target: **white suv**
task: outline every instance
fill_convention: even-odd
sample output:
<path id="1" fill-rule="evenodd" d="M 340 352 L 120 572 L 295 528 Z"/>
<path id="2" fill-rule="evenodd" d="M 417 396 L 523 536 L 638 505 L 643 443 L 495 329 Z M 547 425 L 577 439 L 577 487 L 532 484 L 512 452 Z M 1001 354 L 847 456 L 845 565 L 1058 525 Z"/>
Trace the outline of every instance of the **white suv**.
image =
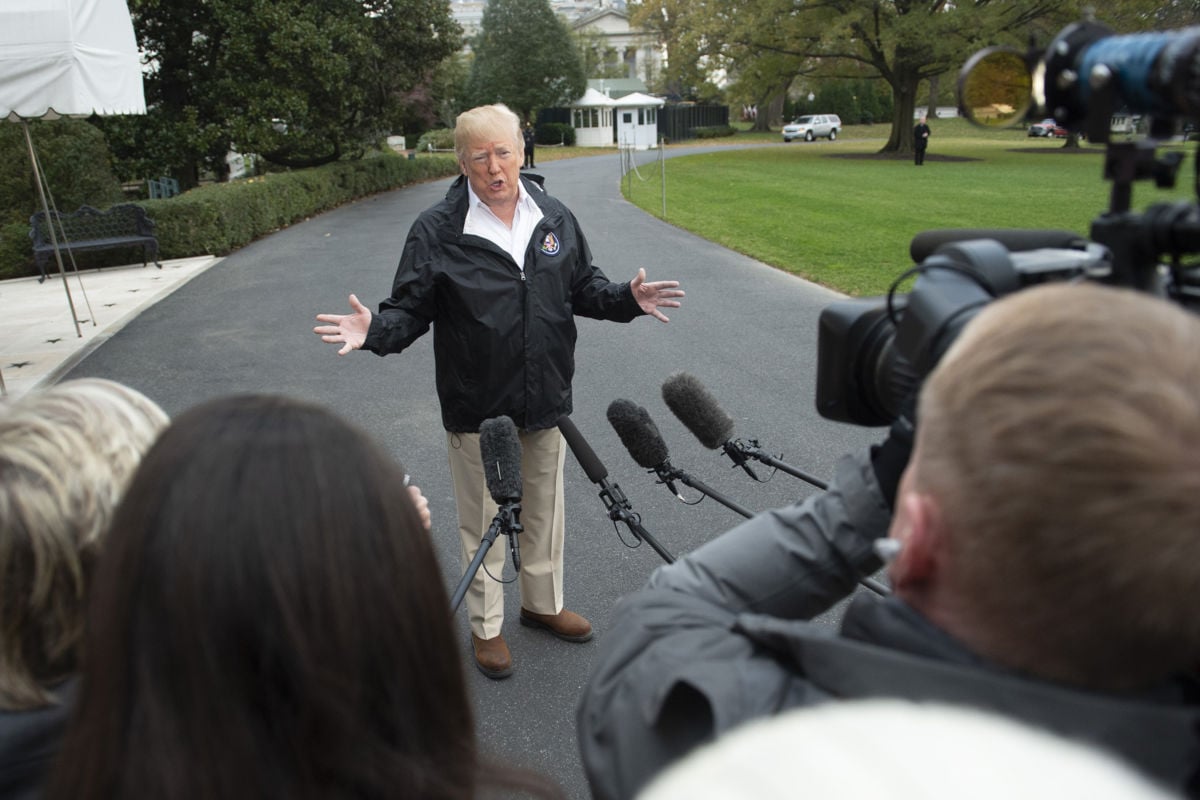
<path id="1" fill-rule="evenodd" d="M 821 115 L 805 115 L 784 126 L 782 133 L 784 142 L 789 142 L 800 137 L 806 141 L 811 141 L 818 137 L 826 137 L 831 141 L 835 141 L 842 124 L 840 119 L 837 115 L 829 114 Z"/>

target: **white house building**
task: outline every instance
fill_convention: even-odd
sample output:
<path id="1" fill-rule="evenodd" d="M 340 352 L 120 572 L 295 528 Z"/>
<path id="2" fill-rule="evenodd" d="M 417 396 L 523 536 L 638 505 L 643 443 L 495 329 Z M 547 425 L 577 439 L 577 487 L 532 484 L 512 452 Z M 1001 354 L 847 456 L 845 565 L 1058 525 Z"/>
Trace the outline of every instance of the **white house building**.
<path id="1" fill-rule="evenodd" d="M 570 23 L 572 30 L 597 36 L 605 47 L 614 49 L 625 66 L 628 78 L 636 78 L 653 85 L 662 71 L 665 61 L 665 50 L 657 41 L 653 33 L 631 28 L 628 15 L 625 11 L 609 6 L 603 6 L 591 12 L 581 16 Z"/>

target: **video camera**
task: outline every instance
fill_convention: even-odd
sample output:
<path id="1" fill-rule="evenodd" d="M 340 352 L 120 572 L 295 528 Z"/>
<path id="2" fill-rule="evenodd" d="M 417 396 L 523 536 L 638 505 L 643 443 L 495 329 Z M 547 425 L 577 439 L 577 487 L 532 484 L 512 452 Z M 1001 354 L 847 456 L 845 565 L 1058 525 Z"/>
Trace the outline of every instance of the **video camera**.
<path id="1" fill-rule="evenodd" d="M 1066 26 L 1044 51 L 996 47 L 977 52 L 965 65 L 957 81 L 960 112 L 974 123 L 989 127 L 1006 127 L 1049 116 L 1072 133 L 1106 145 L 1104 178 L 1113 182 L 1109 209 L 1091 223 L 1090 240 L 1063 230 L 930 230 L 915 237 L 909 250 L 916 265 L 897 279 L 885 299 L 853 299 L 834 303 L 821 312 L 818 341 L 817 410 L 825 418 L 867 426 L 890 424 L 970 319 L 991 300 L 1031 285 L 1054 280 L 1092 280 L 1153 293 L 1191 308 L 1200 305 L 1200 270 L 1183 257 L 1200 252 L 1200 207 L 1190 201 L 1155 204 L 1140 214 L 1129 211 L 1134 181 L 1153 179 L 1160 188 L 1173 187 L 1184 154 L 1175 151 L 1158 158 L 1155 143 L 1173 134 L 1181 122 L 1200 122 L 1200 28 L 1119 36 L 1103 25 L 1085 21 Z M 1149 136 L 1143 140 L 1111 141 L 1110 130 L 1113 113 L 1121 109 L 1150 117 Z M 896 292 L 901 283 L 916 275 L 916 280 L 907 296 Z M 1196 194 L 1200 198 L 1200 167 L 1197 163 Z"/>

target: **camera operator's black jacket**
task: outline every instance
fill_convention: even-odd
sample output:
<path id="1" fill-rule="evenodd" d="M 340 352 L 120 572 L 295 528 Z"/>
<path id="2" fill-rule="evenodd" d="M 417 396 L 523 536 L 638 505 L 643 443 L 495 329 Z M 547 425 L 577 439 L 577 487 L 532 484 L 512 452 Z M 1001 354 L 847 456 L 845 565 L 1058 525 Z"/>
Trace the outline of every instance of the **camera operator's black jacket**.
<path id="1" fill-rule="evenodd" d="M 883 697 L 962 704 L 993 711 L 1110 749 L 1176 791 L 1182 791 L 1200 763 L 1200 707 L 1184 700 L 1184 686 L 1169 686 L 1152 697 L 1134 698 L 1081 691 L 1016 675 L 983 661 L 901 601 L 866 594 L 853 599 L 839 630 L 809 620 L 853 592 L 857 578 L 880 567 L 870 542 L 887 530 L 889 515 L 867 456 L 844 458 L 831 489 L 800 504 L 759 515 L 680 560 L 656 570 L 647 587 L 619 602 L 580 702 L 576 719 L 584 768 L 596 800 L 631 799 L 662 768 L 698 746 L 746 721 L 835 699 Z M 796 792 L 803 794 L 803 753 L 797 753 Z"/>
<path id="2" fill-rule="evenodd" d="M 573 315 L 627 322 L 643 314 L 627 283 L 612 283 L 592 262 L 591 252 L 575 217 L 562 203 L 545 192 L 538 176 L 521 176 L 525 188 L 544 213 L 525 252 L 524 270 L 519 269 L 509 254 L 485 238 L 462 233 L 469 202 L 466 178 L 459 176 L 442 201 L 419 215 L 409 232 L 395 277 L 391 297 L 380 303 L 362 348 L 380 355 L 401 352 L 433 325 L 436 381 L 445 429 L 454 432 L 477 432 L 484 419 L 508 415 L 520 429 L 538 430 L 554 427 L 559 417 L 572 411 L 571 387 L 577 331 Z"/>

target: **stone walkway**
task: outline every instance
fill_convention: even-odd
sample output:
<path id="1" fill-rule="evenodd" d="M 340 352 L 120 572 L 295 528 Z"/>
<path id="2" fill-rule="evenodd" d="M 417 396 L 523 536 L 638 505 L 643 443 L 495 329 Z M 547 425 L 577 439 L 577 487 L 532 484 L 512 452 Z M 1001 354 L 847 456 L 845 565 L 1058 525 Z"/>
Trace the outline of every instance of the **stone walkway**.
<path id="1" fill-rule="evenodd" d="M 157 302 L 220 260 L 211 255 L 162 262 L 164 267 L 134 265 L 68 273 L 65 289 L 63 276 L 54 273 L 41 284 L 35 277 L 0 281 L 0 311 L 7 320 L 5 336 L 0 337 L 0 377 L 3 396 L 13 399 L 41 385 L 51 383 L 148 307 Z M 72 303 L 79 323 L 78 328 L 72 322 Z"/>

